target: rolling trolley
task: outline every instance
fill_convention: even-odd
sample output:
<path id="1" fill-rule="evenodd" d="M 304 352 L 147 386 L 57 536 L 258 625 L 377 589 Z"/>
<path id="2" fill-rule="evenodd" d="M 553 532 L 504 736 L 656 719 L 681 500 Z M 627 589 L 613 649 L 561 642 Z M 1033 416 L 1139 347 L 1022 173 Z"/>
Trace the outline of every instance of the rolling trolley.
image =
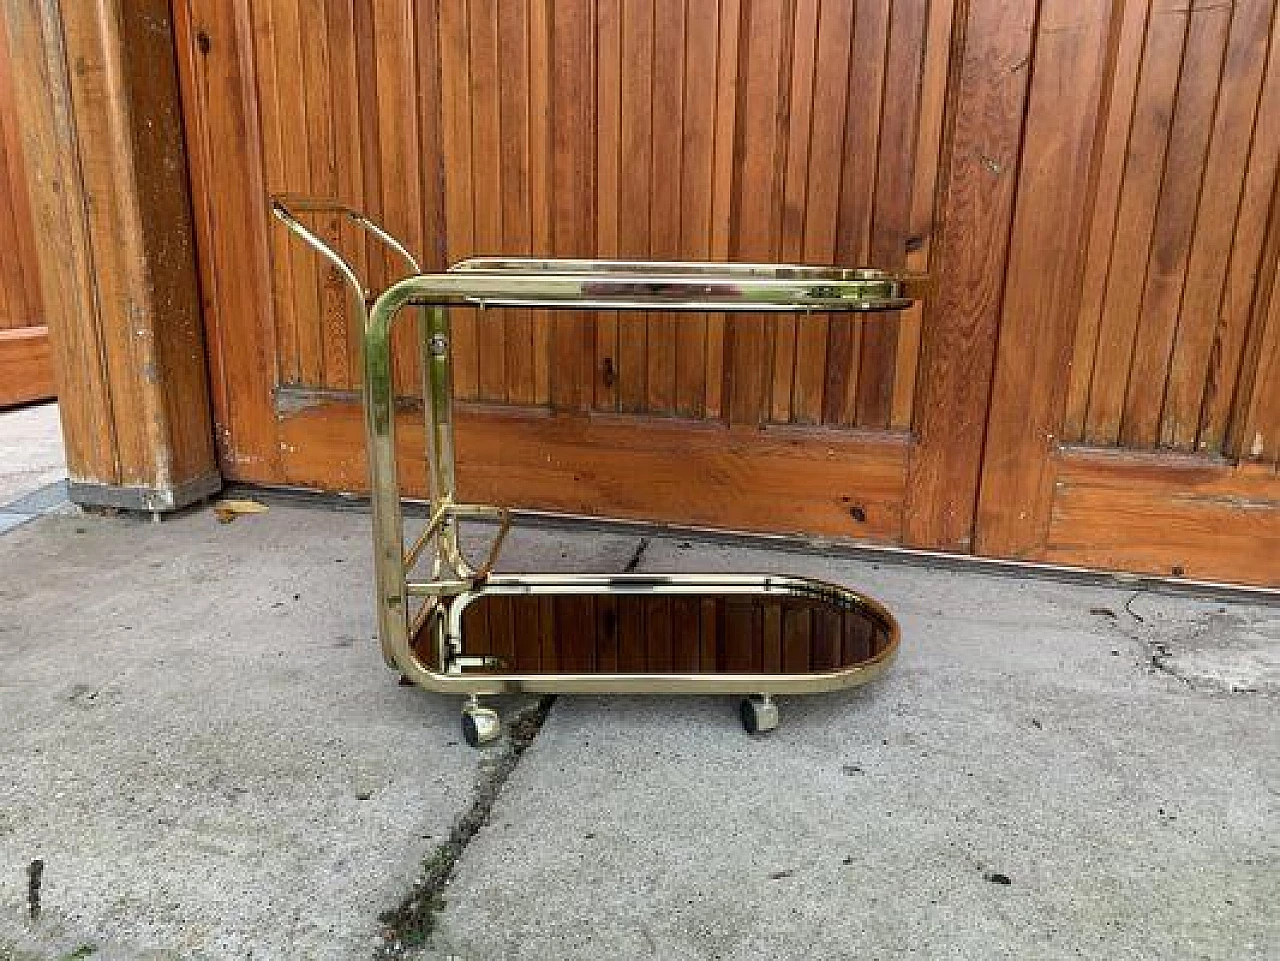
<path id="1" fill-rule="evenodd" d="M 726 312 L 788 312 L 901 311 L 921 295 L 923 279 L 871 270 L 779 265 L 643 262 L 481 257 L 462 261 L 443 273 L 424 273 L 402 243 L 361 213 L 334 201 L 280 195 L 271 202 L 274 215 L 337 268 L 349 288 L 352 311 L 363 330 L 363 390 L 373 527 L 378 632 L 387 665 L 426 690 L 465 696 L 461 725 L 467 742 L 476 747 L 498 738 L 501 728 L 496 712 L 480 705 L 479 696 L 503 693 L 692 693 L 741 695 L 742 726 L 753 735 L 778 726 L 774 695 L 834 691 L 866 683 L 883 673 L 896 654 L 900 633 L 894 617 L 879 602 L 843 586 L 788 575 L 499 573 L 493 570 L 513 517 L 507 508 L 458 502 L 455 488 L 449 307 Z M 417 307 L 431 496 L 429 521 L 407 551 L 396 465 L 391 327 L 406 307 Z M 387 245 L 405 263 L 406 275 L 379 294 L 369 292 L 348 261 L 299 218 L 306 211 L 342 217 Z M 499 525 L 483 561 L 464 556 L 458 526 L 466 519 L 486 519 Z"/>

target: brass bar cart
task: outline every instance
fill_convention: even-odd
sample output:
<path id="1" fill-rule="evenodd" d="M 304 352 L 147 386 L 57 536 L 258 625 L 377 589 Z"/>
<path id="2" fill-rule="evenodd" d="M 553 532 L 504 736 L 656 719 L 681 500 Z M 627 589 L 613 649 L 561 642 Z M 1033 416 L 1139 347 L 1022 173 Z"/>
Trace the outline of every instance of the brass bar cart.
<path id="1" fill-rule="evenodd" d="M 456 499 L 451 375 L 450 307 L 723 312 L 895 312 L 906 308 L 922 295 L 924 279 L 872 270 L 806 266 L 479 257 L 463 261 L 442 273 L 425 273 L 402 243 L 360 212 L 335 201 L 283 195 L 272 199 L 273 215 L 336 267 L 349 287 L 352 314 L 363 330 L 363 393 L 374 540 L 377 623 L 384 659 L 409 681 L 431 691 L 465 695 L 461 728 L 474 747 L 497 739 L 502 729 L 496 712 L 480 705 L 479 696 L 503 693 L 689 693 L 746 695 L 739 710 L 748 733 L 768 732 L 779 723 L 773 695 L 830 691 L 857 686 L 882 674 L 897 653 L 900 629 L 889 611 L 869 597 L 843 586 L 788 575 L 496 573 L 494 568 L 513 516 L 505 507 L 462 503 Z M 484 604 L 503 597 L 514 623 L 549 631 L 584 628 L 568 614 L 577 598 L 615 594 L 618 603 L 649 605 L 648 617 L 678 618 L 698 606 L 704 618 L 703 643 L 713 634 L 719 651 L 736 643 L 734 629 L 760 634 L 760 625 L 794 624 L 812 632 L 814 655 L 801 670 L 783 670 L 775 659 L 721 657 L 675 671 L 518 670 L 511 657 L 468 651 L 469 625 Z M 407 550 L 396 464 L 391 330 L 406 307 L 417 307 L 431 491 L 427 526 Z M 308 211 L 342 216 L 388 246 L 405 263 L 406 275 L 377 295 L 368 290 L 349 262 L 300 219 Z M 458 526 L 465 519 L 485 519 L 498 524 L 486 557 L 477 563 L 463 555 Z"/>

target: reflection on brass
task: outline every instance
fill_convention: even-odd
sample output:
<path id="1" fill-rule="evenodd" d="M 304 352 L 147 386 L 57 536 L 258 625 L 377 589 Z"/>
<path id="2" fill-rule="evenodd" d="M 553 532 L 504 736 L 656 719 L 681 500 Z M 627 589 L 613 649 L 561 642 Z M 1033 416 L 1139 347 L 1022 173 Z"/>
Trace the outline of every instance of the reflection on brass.
<path id="1" fill-rule="evenodd" d="M 834 690 L 864 683 L 883 671 L 897 651 L 897 622 L 880 604 L 847 588 L 793 576 L 491 573 L 511 520 L 507 509 L 456 502 L 449 311 L 453 306 L 716 312 L 883 312 L 903 310 L 925 294 L 925 278 L 873 270 L 793 265 L 691 263 L 480 257 L 462 261 L 443 273 L 424 273 L 404 246 L 363 214 L 339 202 L 284 196 L 272 200 L 273 214 L 336 267 L 349 284 L 351 308 L 363 331 L 364 371 L 363 391 L 373 521 L 377 618 L 383 652 L 388 664 L 425 689 L 474 695 L 507 692 L 690 692 L 762 695 L 748 705 L 761 717 L 774 710 L 766 695 Z M 406 307 L 417 308 L 431 496 L 431 521 L 406 553 L 396 467 L 391 328 Z M 303 211 L 338 213 L 388 246 L 406 265 L 408 274 L 375 297 L 346 259 L 298 219 Z M 465 518 L 496 519 L 501 526 L 484 561 L 476 566 L 460 550 L 458 524 Z M 469 700 L 463 726 L 473 744 L 496 737 L 486 710 Z"/>

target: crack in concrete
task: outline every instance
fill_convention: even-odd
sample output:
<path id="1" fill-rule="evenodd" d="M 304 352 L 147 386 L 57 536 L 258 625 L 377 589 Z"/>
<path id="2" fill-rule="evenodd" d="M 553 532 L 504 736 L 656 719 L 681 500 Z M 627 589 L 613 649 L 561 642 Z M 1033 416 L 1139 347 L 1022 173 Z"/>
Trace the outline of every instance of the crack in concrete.
<path id="1" fill-rule="evenodd" d="M 399 961 L 426 944 L 435 927 L 437 914 L 445 907 L 444 890 L 453 878 L 457 865 L 469 844 L 488 822 L 496 801 L 523 754 L 539 733 L 555 700 L 554 695 L 543 697 L 536 705 L 522 709 L 507 725 L 506 748 L 490 764 L 482 766 L 473 801 L 454 823 L 447 841 L 441 844 L 425 859 L 422 871 L 399 905 L 378 915 L 384 929 L 373 954 L 375 961 Z"/>
<path id="2" fill-rule="evenodd" d="M 1158 617 L 1153 620 L 1134 611 L 1132 604 L 1145 594 L 1138 590 L 1124 603 L 1124 610 L 1134 619 L 1132 624 L 1117 623 L 1117 629 L 1133 642 L 1141 645 L 1149 672 L 1163 674 L 1173 678 L 1193 692 L 1205 694 L 1269 694 L 1265 680 L 1261 685 L 1233 676 L 1233 665 L 1225 648 L 1215 656 L 1214 662 L 1196 661 L 1195 657 L 1202 646 L 1224 628 L 1236 633 L 1250 626 L 1253 621 L 1228 612 L 1226 608 L 1219 608 L 1215 611 L 1193 613 L 1178 624 L 1161 624 Z"/>

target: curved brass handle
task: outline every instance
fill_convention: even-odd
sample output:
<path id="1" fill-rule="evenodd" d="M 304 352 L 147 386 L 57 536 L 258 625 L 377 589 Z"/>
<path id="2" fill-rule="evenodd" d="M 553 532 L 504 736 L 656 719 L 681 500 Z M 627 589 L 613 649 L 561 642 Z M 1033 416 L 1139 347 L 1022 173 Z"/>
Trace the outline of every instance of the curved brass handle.
<path id="1" fill-rule="evenodd" d="M 339 201 L 291 194 L 279 194 L 271 197 L 271 211 L 287 228 L 333 264 L 355 292 L 362 304 L 370 299 L 372 293 L 346 258 L 300 220 L 296 213 L 309 212 L 341 213 L 347 220 L 375 237 L 404 261 L 411 275 L 422 273 L 420 265 L 404 245 L 391 234 L 362 212 Z"/>

